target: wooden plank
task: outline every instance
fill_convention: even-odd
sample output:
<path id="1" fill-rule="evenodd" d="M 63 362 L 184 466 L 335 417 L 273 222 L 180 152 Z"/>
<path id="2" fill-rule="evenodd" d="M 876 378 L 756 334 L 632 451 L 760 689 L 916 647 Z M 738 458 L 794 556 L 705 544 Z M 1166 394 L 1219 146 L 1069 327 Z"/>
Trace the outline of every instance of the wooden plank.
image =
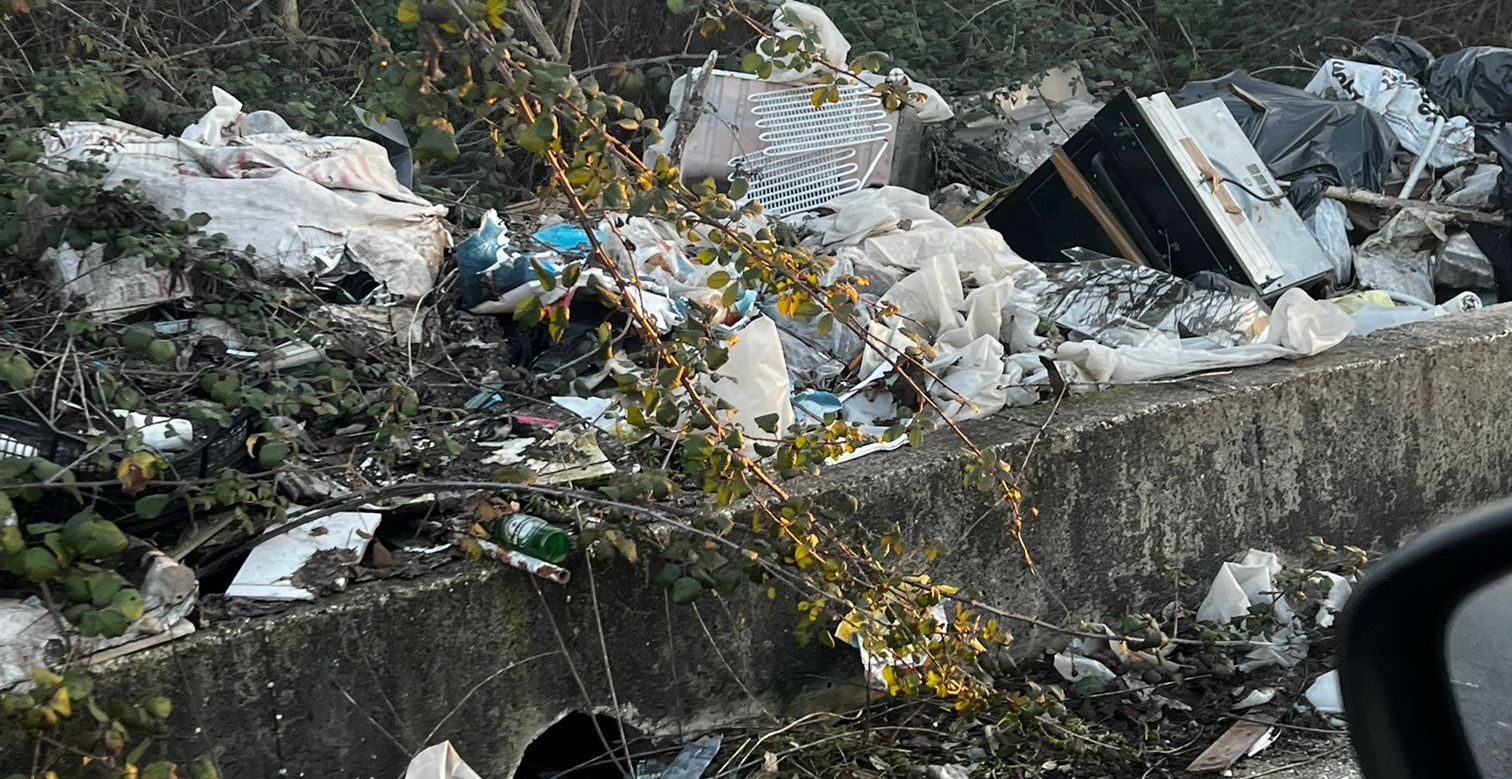
<path id="1" fill-rule="evenodd" d="M 1273 726 L 1268 723 L 1241 720 L 1236 722 L 1193 761 L 1186 770 L 1193 773 L 1215 773 L 1227 770 L 1270 730 Z"/>
<path id="2" fill-rule="evenodd" d="M 1149 262 L 1143 256 L 1133 240 L 1108 207 L 1077 168 L 1063 149 L 1058 147 L 1051 153 L 1051 162 L 1071 193 L 1093 216 L 1124 259 L 1142 266 L 1149 266 Z"/>

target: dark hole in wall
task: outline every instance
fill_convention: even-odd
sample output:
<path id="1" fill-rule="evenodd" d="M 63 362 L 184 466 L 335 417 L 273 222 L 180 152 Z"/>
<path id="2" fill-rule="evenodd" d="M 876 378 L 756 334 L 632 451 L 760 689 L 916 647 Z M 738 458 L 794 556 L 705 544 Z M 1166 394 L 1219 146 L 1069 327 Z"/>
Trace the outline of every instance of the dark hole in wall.
<path id="1" fill-rule="evenodd" d="M 527 746 L 519 767 L 514 775 L 515 779 L 622 779 L 631 774 L 624 762 L 625 751 L 620 740 L 622 726 L 615 718 L 605 715 L 590 715 L 580 712 L 571 712 L 548 728 Z M 634 741 L 638 734 L 626 727 L 623 731 L 625 738 Z"/>

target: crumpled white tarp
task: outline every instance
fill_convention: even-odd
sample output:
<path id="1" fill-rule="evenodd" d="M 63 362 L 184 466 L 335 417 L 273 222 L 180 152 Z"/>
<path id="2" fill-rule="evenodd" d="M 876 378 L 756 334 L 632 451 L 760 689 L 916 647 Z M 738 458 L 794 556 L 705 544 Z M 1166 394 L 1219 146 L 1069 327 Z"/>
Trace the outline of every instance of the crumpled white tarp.
<path id="1" fill-rule="evenodd" d="M 1328 59 L 1305 88 L 1309 93 L 1327 98 L 1355 101 L 1384 118 L 1404 148 L 1420 156 L 1426 151 L 1436 119 L 1443 116 L 1445 125 L 1427 159 L 1432 168 L 1450 167 L 1472 159 L 1474 153 L 1475 131 L 1468 118 L 1461 116 L 1450 117 L 1427 94 L 1419 83 L 1399 70 L 1383 66 L 1339 59 Z"/>
<path id="2" fill-rule="evenodd" d="M 374 142 L 352 137 L 317 137 L 291 130 L 267 111 L 242 115 L 240 103 L 217 88 L 215 107 L 177 139 L 119 122 L 64 124 L 45 139 L 44 154 L 52 162 L 87 158 L 101 162 L 110 170 L 103 185 L 111 188 L 131 179 L 145 198 L 166 213 L 208 213 L 207 234 L 225 234 L 232 249 L 254 248 L 250 261 L 260 277 L 311 278 L 342 271 L 348 261 L 372 275 L 388 301 L 414 301 L 430 291 L 450 240 L 444 223 L 445 207 L 431 204 L 399 185 L 384 148 Z"/>

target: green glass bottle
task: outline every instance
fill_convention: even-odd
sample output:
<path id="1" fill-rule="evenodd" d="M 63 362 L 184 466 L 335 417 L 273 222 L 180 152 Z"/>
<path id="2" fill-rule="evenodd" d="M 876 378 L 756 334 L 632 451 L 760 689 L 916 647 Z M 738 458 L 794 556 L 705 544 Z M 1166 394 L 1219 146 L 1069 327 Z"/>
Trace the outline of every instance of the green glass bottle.
<path id="1" fill-rule="evenodd" d="M 497 543 L 525 554 L 555 564 L 560 563 L 567 558 L 573 547 L 573 540 L 570 534 L 540 518 L 523 514 L 517 514 L 500 519 L 495 526 L 493 536 Z"/>

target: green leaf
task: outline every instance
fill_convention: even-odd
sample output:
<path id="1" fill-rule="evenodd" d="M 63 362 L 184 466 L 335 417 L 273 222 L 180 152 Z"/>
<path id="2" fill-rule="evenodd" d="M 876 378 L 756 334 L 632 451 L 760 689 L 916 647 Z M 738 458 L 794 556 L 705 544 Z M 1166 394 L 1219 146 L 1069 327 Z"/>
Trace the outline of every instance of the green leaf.
<path id="1" fill-rule="evenodd" d="M 148 360 L 156 364 L 165 364 L 172 361 L 177 355 L 177 348 L 173 342 L 165 339 L 154 339 L 148 344 L 145 354 Z"/>
<path id="2" fill-rule="evenodd" d="M 779 415 L 775 413 L 755 417 L 755 422 L 759 428 L 768 433 L 776 433 L 779 420 Z"/>
<path id="3" fill-rule="evenodd" d="M 697 599 L 704 589 L 704 585 L 696 579 L 684 576 L 671 583 L 670 594 L 672 602 L 687 605 Z"/>
<path id="4" fill-rule="evenodd" d="M 456 160 L 460 153 L 450 123 L 442 121 L 439 126 L 434 125 L 423 128 L 413 150 L 421 160 L 433 159 L 440 159 L 448 161 Z"/>
<path id="5" fill-rule="evenodd" d="M 0 380 L 9 385 L 13 389 L 19 390 L 29 387 L 35 379 L 35 371 L 27 359 L 19 353 L 11 352 L 0 356 Z"/>
<path id="6" fill-rule="evenodd" d="M 686 10 L 685 0 L 666 0 L 667 7 L 670 12 L 674 14 L 683 14 Z"/>
<path id="7" fill-rule="evenodd" d="M 744 198 L 747 194 L 749 190 L 749 181 L 743 177 L 736 177 L 730 184 L 728 195 L 732 200 L 738 201 Z"/>
<path id="8" fill-rule="evenodd" d="M 271 442 L 263 445 L 258 452 L 258 461 L 260 466 L 266 470 L 272 470 L 282 465 L 292 452 L 292 446 L 285 442 Z"/>
<path id="9" fill-rule="evenodd" d="M 753 52 L 748 54 L 742 59 L 741 66 L 742 71 L 753 74 L 757 72 L 765 60 L 759 53 Z"/>
<path id="10" fill-rule="evenodd" d="M 731 278 L 731 274 L 725 271 L 717 271 L 709 275 L 707 282 L 708 286 L 715 289 L 721 289 L 729 285 Z"/>
<path id="11" fill-rule="evenodd" d="M 146 496 L 136 500 L 134 506 L 136 514 L 143 519 L 156 519 L 173 500 L 174 494 L 159 494 Z"/>

